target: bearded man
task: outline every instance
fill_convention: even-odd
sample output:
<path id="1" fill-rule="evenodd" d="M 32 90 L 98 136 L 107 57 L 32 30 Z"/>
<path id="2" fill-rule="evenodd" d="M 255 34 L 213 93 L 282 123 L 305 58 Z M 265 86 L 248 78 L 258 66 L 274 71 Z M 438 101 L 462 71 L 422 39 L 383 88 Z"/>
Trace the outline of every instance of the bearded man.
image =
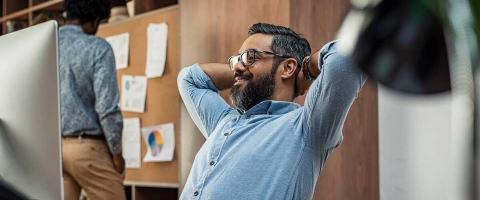
<path id="1" fill-rule="evenodd" d="M 308 199 L 312 198 L 318 176 L 328 156 L 342 141 L 342 128 L 349 109 L 365 81 L 365 77 L 348 58 L 337 52 L 336 42 L 327 43 L 320 51 L 311 55 L 309 42 L 288 28 L 264 23 L 253 24 L 249 31 L 249 35 L 239 50 L 239 54 L 228 58 L 228 64 L 197 64 L 183 69 L 178 76 L 179 91 L 189 113 L 206 140 L 204 144 L 197 154 L 180 199 L 212 199 L 216 200 L 235 199 Z M 230 88 L 233 108 L 223 100 L 217 91 Z M 294 98 L 305 93 L 309 89 L 303 106 L 293 102 Z"/>

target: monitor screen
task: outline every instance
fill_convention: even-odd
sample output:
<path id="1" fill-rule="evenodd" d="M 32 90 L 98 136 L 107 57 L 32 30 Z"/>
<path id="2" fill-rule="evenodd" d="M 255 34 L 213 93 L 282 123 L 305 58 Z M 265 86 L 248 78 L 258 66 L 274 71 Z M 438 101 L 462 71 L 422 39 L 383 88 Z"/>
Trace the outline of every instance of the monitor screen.
<path id="1" fill-rule="evenodd" d="M 0 178 L 31 199 L 62 199 L 62 187 L 61 144 L 59 106 L 57 51 L 57 24 L 53 20 L 32 27 L 9 34 L 0 37 Z"/>

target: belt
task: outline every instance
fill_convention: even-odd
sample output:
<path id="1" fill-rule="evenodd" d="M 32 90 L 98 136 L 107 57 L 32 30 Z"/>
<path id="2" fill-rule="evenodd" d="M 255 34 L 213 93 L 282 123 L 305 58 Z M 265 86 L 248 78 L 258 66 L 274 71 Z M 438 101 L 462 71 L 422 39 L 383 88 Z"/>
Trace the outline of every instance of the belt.
<path id="1" fill-rule="evenodd" d="M 88 139 L 105 140 L 105 136 L 103 134 L 101 135 L 92 135 L 82 134 L 80 135 L 70 135 L 62 136 L 62 138 L 77 138 Z"/>

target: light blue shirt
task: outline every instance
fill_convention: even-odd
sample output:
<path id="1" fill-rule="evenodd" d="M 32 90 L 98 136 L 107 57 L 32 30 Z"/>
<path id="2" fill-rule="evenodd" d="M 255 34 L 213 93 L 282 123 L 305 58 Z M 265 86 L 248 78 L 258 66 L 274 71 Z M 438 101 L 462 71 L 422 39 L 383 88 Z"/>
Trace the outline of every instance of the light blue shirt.
<path id="1" fill-rule="evenodd" d="M 312 84 L 306 98 L 304 107 L 292 102 L 266 100 L 256 105 L 242 114 L 227 104 L 218 93 L 217 89 L 211 80 L 197 64 L 183 69 L 178 78 L 178 83 L 181 96 L 193 120 L 207 140 L 197 154 L 180 199 L 211 199 L 215 200 L 248 199 L 256 200 L 271 199 L 311 199 L 320 172 L 329 154 L 342 140 L 342 128 L 349 109 L 365 81 L 365 76 L 344 56 L 337 53 L 335 41 L 323 46 L 319 59 L 320 75 Z"/>

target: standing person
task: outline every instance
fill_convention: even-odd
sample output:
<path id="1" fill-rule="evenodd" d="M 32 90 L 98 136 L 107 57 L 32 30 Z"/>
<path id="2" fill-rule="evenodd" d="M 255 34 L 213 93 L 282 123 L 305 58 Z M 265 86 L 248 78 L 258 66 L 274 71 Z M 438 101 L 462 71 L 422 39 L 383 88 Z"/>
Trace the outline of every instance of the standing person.
<path id="1" fill-rule="evenodd" d="M 207 140 L 197 154 L 180 199 L 210 199 L 214 200 L 235 199 L 311 199 L 320 172 L 328 156 L 342 141 L 342 128 L 349 109 L 364 83 L 366 78 L 352 63 L 349 59 L 338 52 L 336 42 L 330 42 L 319 51 L 310 56 L 310 46 L 307 40 L 288 28 L 259 22 L 250 28 L 249 35 L 235 56 L 230 57 L 229 64 L 197 64 L 183 69 L 178 78 L 178 84 L 181 96 L 194 122 Z M 230 107 L 217 92 L 231 87 L 231 100 L 234 107 Z M 304 107 L 292 102 L 295 97 L 304 93 L 309 86 Z"/>
<path id="2" fill-rule="evenodd" d="M 116 75 L 114 54 L 109 44 L 105 40 L 95 36 L 99 25 L 101 21 L 108 18 L 110 14 L 110 5 L 109 0 L 65 0 L 64 4 L 67 17 L 65 26 L 61 27 L 59 31 L 59 43 L 61 110 L 63 153 L 63 168 L 65 200 L 78 200 L 82 188 L 90 200 L 117 200 L 126 199 L 123 186 L 124 160 L 122 156 L 121 137 L 123 122 L 121 112 L 118 106 L 119 99 Z"/>

